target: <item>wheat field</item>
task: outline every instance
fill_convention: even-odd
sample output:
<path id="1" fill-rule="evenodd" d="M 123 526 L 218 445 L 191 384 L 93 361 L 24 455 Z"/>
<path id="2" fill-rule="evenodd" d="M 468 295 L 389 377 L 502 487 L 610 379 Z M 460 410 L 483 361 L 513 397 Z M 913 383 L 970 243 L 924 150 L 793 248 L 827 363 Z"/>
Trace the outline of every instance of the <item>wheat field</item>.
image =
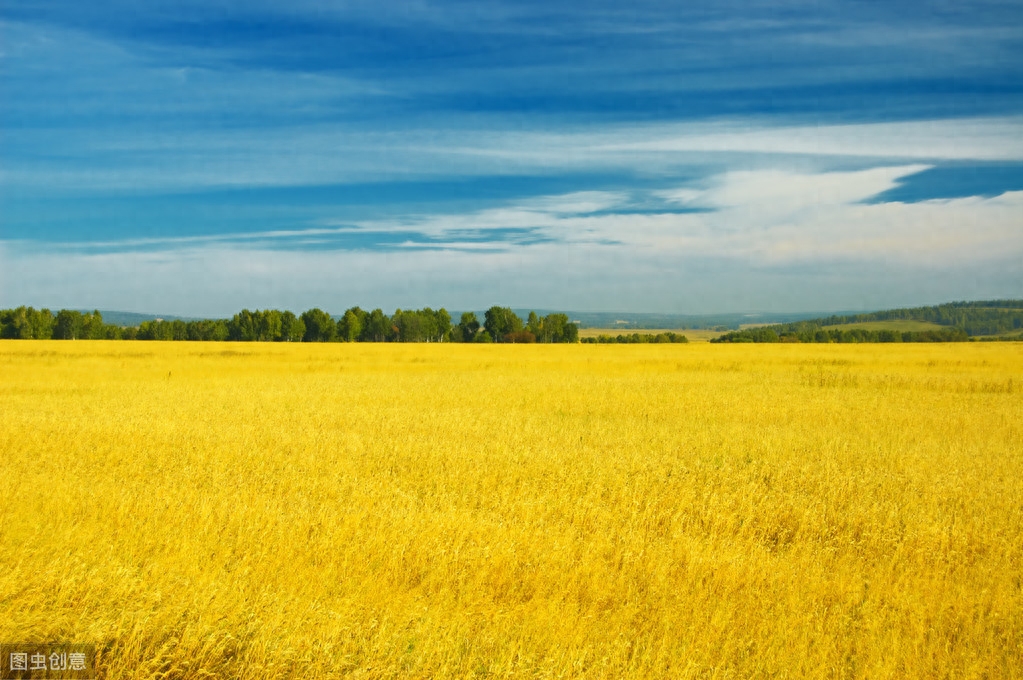
<path id="1" fill-rule="evenodd" d="M 1023 678 L 1023 345 L 1006 343 L 938 345 L 635 345 L 629 346 L 277 344 L 4 341 L 0 354 L 0 641 L 95 643 L 100 678 Z"/>

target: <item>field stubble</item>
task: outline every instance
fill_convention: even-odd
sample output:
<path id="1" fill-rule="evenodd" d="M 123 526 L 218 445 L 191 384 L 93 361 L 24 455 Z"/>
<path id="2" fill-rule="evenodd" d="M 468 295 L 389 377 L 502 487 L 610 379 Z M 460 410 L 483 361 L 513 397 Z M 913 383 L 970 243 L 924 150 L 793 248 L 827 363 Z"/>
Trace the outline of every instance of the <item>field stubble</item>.
<path id="1" fill-rule="evenodd" d="M 1022 677 L 1023 651 L 1023 347 L 1018 345 L 586 346 L 319 345 L 13 341 L 0 343 L 0 640 L 93 642 L 101 650 L 100 677 L 701 677 Z"/>

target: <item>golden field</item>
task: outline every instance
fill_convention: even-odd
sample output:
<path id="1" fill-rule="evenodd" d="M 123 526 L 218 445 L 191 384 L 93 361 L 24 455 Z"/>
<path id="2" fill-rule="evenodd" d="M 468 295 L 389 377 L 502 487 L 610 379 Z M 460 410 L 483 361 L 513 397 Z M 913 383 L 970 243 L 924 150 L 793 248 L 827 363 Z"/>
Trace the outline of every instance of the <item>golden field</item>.
<path id="1" fill-rule="evenodd" d="M 3 341 L 0 355 L 0 642 L 61 641 L 97 644 L 101 678 L 416 678 L 439 677 L 594 678 L 1023 678 L 1023 345 L 1007 343 L 936 345 L 352 345 Z"/>

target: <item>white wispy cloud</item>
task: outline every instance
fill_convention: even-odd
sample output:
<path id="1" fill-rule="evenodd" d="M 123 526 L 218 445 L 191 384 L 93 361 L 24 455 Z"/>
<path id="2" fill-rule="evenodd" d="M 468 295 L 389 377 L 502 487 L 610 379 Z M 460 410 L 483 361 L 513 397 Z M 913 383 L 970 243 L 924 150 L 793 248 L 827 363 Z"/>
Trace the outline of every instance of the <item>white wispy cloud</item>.
<path id="1" fill-rule="evenodd" d="M 785 125 L 757 119 L 639 126 L 608 126 L 598 129 L 552 133 L 510 133 L 478 138 L 478 144 L 451 146 L 451 152 L 504 158 L 521 163 L 552 163 L 572 166 L 597 162 L 628 164 L 639 170 L 644 160 L 693 154 L 754 154 L 776 156 L 794 155 L 827 158 L 843 157 L 872 159 L 919 160 L 1023 160 L 1023 117 L 991 117 L 836 125 Z"/>
<path id="2" fill-rule="evenodd" d="M 611 143 L 604 148 L 615 150 L 734 152 L 907 159 L 960 160 L 1023 160 L 1023 118 L 1015 117 L 990 118 L 923 120 L 843 125 L 747 126 L 724 124 L 719 127 L 698 125 L 688 130 L 682 126 L 675 135 L 666 128 L 657 139 L 627 143 Z"/>
<path id="3" fill-rule="evenodd" d="M 1023 192 L 1010 192 L 994 197 L 972 197 L 904 203 L 871 203 L 867 200 L 896 186 L 899 180 L 928 168 L 922 164 L 840 172 L 804 173 L 776 170 L 726 172 L 703 181 L 704 188 L 685 187 L 649 192 L 664 201 L 664 210 L 629 211 L 636 198 L 628 192 L 591 191 L 533 198 L 471 212 L 428 214 L 378 220 L 325 220 L 321 225 L 304 228 L 209 235 L 40 244 L 8 242 L 28 252 L 39 249 L 93 251 L 139 248 L 172 251 L 206 246 L 254 249 L 317 242 L 330 245 L 330 237 L 360 235 L 367 237 L 358 251 L 379 250 L 372 237 L 390 234 L 416 234 L 420 239 L 390 243 L 393 247 L 462 250 L 527 250 L 538 241 L 549 242 L 564 247 L 586 244 L 605 247 L 666 250 L 689 256 L 755 258 L 775 263 L 793 260 L 881 258 L 909 262 L 941 262 L 951 258 L 982 258 L 1005 252 L 1023 252 L 1023 236 L 1019 215 L 1023 214 Z M 508 232 L 530 234 L 534 239 L 503 239 Z M 706 210 L 675 212 L 673 203 Z"/>
<path id="4" fill-rule="evenodd" d="M 0 115 L 24 123 L 1 140 L 0 184 L 11 189 L 171 191 L 217 187 L 287 186 L 443 177 L 610 171 L 657 177 L 671 176 L 682 166 L 818 169 L 851 163 L 869 167 L 883 160 L 893 164 L 950 160 L 1023 161 L 1023 120 L 1020 116 L 812 125 L 767 116 L 674 123 L 614 123 L 585 125 L 488 113 L 445 112 L 412 116 L 388 111 L 388 105 L 415 100 L 417 85 L 334 72 L 285 72 L 264 68 L 226 68 L 194 47 L 176 47 L 173 59 L 163 52 L 135 51 L 130 46 L 75 29 L 0 21 L 4 41 L 6 97 L 0 100 Z M 433 13 L 435 6 L 409 6 L 410 16 Z M 471 91 L 476 75 L 458 87 Z M 451 73 L 443 85 L 450 86 L 461 76 Z M 371 114 L 382 104 L 380 118 Z M 584 70 L 567 81 L 580 80 Z"/>
<path id="5" fill-rule="evenodd" d="M 469 133 L 443 129 L 377 132 L 343 129 L 329 124 L 263 131 L 227 130 L 216 132 L 156 133 L 134 138 L 112 130 L 79 137 L 75 132 L 54 132 L 47 144 L 61 144 L 63 156 L 109 160 L 111 168 L 79 167 L 71 161 L 54 168 L 49 162 L 25 161 L 0 167 L 0 182 L 11 187 L 22 186 L 109 189 L 180 189 L 226 186 L 284 186 L 439 177 L 568 172 L 622 171 L 644 176 L 670 176 L 691 165 L 818 170 L 850 163 L 870 168 L 884 162 L 896 165 L 945 161 L 1023 161 L 1023 117 L 966 120 L 811 127 L 755 127 L 752 122 L 625 129 L 611 126 L 583 132 L 537 133 L 508 132 L 500 129 Z"/>
<path id="6" fill-rule="evenodd" d="M 362 222 L 354 225 L 247 234 L 235 241 L 182 240 L 165 249 L 106 252 L 28 248 L 0 241 L 0 269 L 4 275 L 1 304 L 32 302 L 81 306 L 87 300 L 107 300 L 106 306 L 174 312 L 223 314 L 238 306 L 308 306 L 313 298 L 331 304 L 479 306 L 499 302 L 525 305 L 711 311 L 742 294 L 752 308 L 774 308 L 790 299 L 828 307 L 879 294 L 880 282 L 897 280 L 904 290 L 933 297 L 1001 294 L 1023 286 L 1023 228 L 1023 192 L 912 203 L 870 203 L 864 202 L 922 166 L 909 165 L 840 173 L 730 172 L 711 178 L 701 190 L 684 187 L 664 197 L 679 196 L 711 208 L 704 212 L 626 212 L 634 197 L 623 193 L 565 194 L 469 213 Z M 274 246 L 339 233 L 368 233 L 419 232 L 435 241 L 402 243 L 385 250 L 305 250 Z M 546 238 L 525 245 L 486 239 L 487 230 L 530 229 Z M 217 290 L 217 309 L 194 309 L 210 290 Z M 123 289 L 125 279 L 139 282 L 130 292 Z M 462 238 L 469 231 L 483 235 L 479 240 Z M 797 295 L 785 289 L 795 284 L 802 292 Z M 786 276 L 799 271 L 798 284 Z"/>
<path id="7" fill-rule="evenodd" d="M 930 167 L 925 165 L 885 166 L 856 171 L 809 173 L 803 173 L 781 170 L 731 171 L 709 180 L 709 188 L 690 198 L 690 204 L 701 204 L 719 209 L 744 208 L 755 210 L 757 214 L 756 220 L 764 223 L 775 217 L 790 218 L 805 210 L 816 210 L 829 206 L 849 205 L 867 199 L 897 186 L 899 179 L 921 172 Z"/>

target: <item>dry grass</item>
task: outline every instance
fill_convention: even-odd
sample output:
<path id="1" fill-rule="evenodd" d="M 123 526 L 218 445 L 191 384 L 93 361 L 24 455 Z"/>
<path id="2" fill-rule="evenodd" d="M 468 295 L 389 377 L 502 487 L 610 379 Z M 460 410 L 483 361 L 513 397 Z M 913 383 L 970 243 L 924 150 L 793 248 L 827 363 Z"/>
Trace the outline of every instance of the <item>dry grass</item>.
<path id="1" fill-rule="evenodd" d="M 0 640 L 91 642 L 102 648 L 101 678 L 543 677 L 781 678 L 1019 678 L 1023 671 L 1023 347 L 1015 344 L 902 345 L 410 346 L 7 341 L 0 351 Z"/>
<path id="2" fill-rule="evenodd" d="M 687 329 L 675 332 L 685 335 L 690 342 L 707 342 L 718 337 L 729 331 L 719 331 L 708 329 Z"/>

